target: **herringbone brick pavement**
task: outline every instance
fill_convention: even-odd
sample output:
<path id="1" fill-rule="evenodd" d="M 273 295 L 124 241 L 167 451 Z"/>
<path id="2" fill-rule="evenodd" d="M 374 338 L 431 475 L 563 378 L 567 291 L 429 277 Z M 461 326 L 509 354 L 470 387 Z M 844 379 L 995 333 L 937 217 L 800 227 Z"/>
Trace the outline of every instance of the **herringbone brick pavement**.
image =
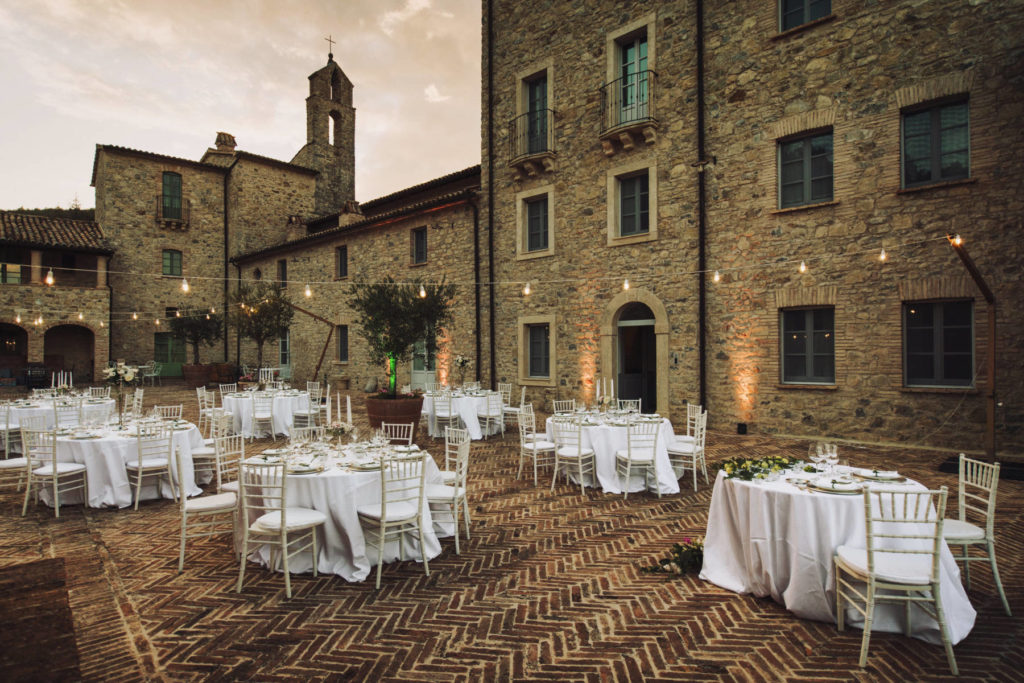
<path id="1" fill-rule="evenodd" d="M 434 681 L 835 680 L 911 681 L 948 678 L 942 649 L 896 635 L 874 635 L 867 669 L 857 667 L 860 631 L 836 632 L 836 625 L 799 620 L 771 600 L 737 595 L 691 577 L 673 579 L 639 571 L 664 555 L 673 541 L 704 534 L 711 487 L 660 498 L 642 493 L 628 498 L 561 485 L 554 490 L 515 479 L 518 443 L 510 431 L 505 438 L 473 443 L 470 488 L 473 535 L 457 557 L 449 538 L 427 577 L 415 562 L 387 564 L 381 590 L 329 576 L 295 576 L 292 600 L 285 600 L 281 577 L 250 567 L 242 594 L 233 592 L 238 569 L 228 542 L 218 538 L 189 543 L 185 573 L 177 574 L 177 509 L 171 501 L 148 501 L 139 511 L 63 508 L 60 521 L 42 507 L 22 519 L 17 495 L 0 497 L 0 566 L 49 557 L 65 557 L 82 676 L 87 680 Z M 991 681 L 1020 680 L 1024 662 L 1024 618 L 1004 616 L 987 570 L 978 568 L 970 595 L 979 615 L 973 633 L 955 649 L 963 678 Z M 998 554 L 1003 580 L 1015 613 L 1024 616 L 1024 483 L 1004 480 L 1000 485 Z M 893 465 L 927 485 L 956 487 L 956 476 L 936 470 L 946 454 L 849 446 L 843 452 L 856 465 Z M 712 461 L 738 454 L 806 453 L 806 442 L 711 433 L 708 454 Z M 146 405 L 185 402 L 187 416 L 195 416 L 195 394 L 179 386 L 147 388 Z M 437 444 L 421 436 L 420 445 L 439 455 Z M 361 397 L 353 393 L 355 414 L 363 415 Z"/>

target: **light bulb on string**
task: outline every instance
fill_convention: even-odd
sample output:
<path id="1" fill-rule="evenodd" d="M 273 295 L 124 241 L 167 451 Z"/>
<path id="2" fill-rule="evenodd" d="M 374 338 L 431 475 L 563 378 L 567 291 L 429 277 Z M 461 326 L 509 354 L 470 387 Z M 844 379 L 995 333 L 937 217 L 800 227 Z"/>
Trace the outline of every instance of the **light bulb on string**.
<path id="1" fill-rule="evenodd" d="M 160 321 L 159 319 L 155 319 L 154 322 L 155 322 L 155 326 L 159 327 L 160 325 Z"/>
<path id="2" fill-rule="evenodd" d="M 422 298 L 426 298 L 427 294 L 424 286 L 421 283 L 419 291 L 419 297 Z"/>
<path id="3" fill-rule="evenodd" d="M 799 267 L 799 271 L 802 273 L 806 273 L 808 268 L 807 267 L 806 263 L 802 260 Z"/>
<path id="4" fill-rule="evenodd" d="M 885 262 L 887 259 L 887 254 L 884 248 L 882 248 L 879 253 L 879 257 L 878 257 L 880 262 Z"/>
<path id="5" fill-rule="evenodd" d="M 183 277 L 181 284 L 181 289 L 184 293 L 188 293 L 190 291 L 190 287 L 186 279 Z"/>
<path id="6" fill-rule="evenodd" d="M 20 313 L 18 313 L 15 318 L 15 322 L 19 324 L 21 323 L 21 318 Z"/>
<path id="7" fill-rule="evenodd" d="M 78 314 L 78 318 L 79 320 L 83 320 L 84 318 L 83 313 L 79 312 Z"/>
<path id="8" fill-rule="evenodd" d="M 530 283 L 528 281 L 524 286 L 522 292 L 523 290 L 523 295 L 528 296 L 530 295 L 531 291 Z"/>
<path id="9" fill-rule="evenodd" d="M 105 327 L 105 323 L 102 321 L 100 321 L 99 325 L 101 328 Z"/>
<path id="10" fill-rule="evenodd" d="M 180 318 L 181 317 L 181 313 L 180 310 L 175 310 L 175 316 Z"/>
<path id="11" fill-rule="evenodd" d="M 622 287 L 623 290 L 629 290 L 630 286 L 630 284 L 627 277 L 627 279 L 624 279 Z"/>
<path id="12" fill-rule="evenodd" d="M 962 237 L 958 234 L 957 234 L 953 237 L 952 241 L 954 245 L 958 246 L 962 245 L 963 241 Z"/>
<path id="13" fill-rule="evenodd" d="M 718 270 L 715 270 L 714 273 L 713 277 L 713 281 L 716 283 L 720 282 L 721 278 L 721 276 Z"/>
<path id="14" fill-rule="evenodd" d="M 216 312 L 216 308 L 211 306 L 210 312 L 211 314 L 215 314 Z"/>
<path id="15" fill-rule="evenodd" d="M 52 268 L 50 268 L 47 273 L 44 280 L 46 285 L 51 286 L 54 284 L 55 280 L 53 273 Z"/>
<path id="16" fill-rule="evenodd" d="M 309 284 L 307 283 L 305 286 L 304 294 L 306 298 L 311 298 L 312 294 L 312 292 Z"/>
<path id="17" fill-rule="evenodd" d="M 209 312 L 207 315 L 206 313 L 206 319 L 209 320 L 211 319 L 210 316 Z"/>
<path id="18" fill-rule="evenodd" d="M 137 312 L 133 312 L 132 317 L 133 320 L 138 320 L 138 316 Z"/>

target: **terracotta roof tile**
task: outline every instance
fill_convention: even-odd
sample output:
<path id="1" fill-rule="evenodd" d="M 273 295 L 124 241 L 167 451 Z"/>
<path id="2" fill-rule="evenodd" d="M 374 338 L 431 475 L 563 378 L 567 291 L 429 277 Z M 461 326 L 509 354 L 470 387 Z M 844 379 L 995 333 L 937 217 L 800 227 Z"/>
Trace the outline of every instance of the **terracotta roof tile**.
<path id="1" fill-rule="evenodd" d="M 107 244 L 101 228 L 96 222 L 23 214 L 0 210 L 0 243 L 19 246 L 49 248 L 63 248 L 113 254 L 113 249 Z"/>

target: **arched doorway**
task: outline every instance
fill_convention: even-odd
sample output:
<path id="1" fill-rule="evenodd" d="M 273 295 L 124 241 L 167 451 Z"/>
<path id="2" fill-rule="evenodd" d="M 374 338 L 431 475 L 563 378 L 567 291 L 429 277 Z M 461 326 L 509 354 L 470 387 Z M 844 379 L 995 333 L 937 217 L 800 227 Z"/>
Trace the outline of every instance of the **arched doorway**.
<path id="1" fill-rule="evenodd" d="M 93 377 L 94 349 L 95 339 L 94 334 L 90 329 L 77 325 L 68 324 L 56 326 L 47 330 L 44 336 L 44 363 L 50 371 L 64 370 L 71 371 L 76 382 L 85 383 L 91 382 Z"/>
<path id="2" fill-rule="evenodd" d="M 643 288 L 633 288 L 619 293 L 606 305 L 600 326 L 601 344 L 600 375 L 616 379 L 616 392 L 619 398 L 641 398 L 643 410 L 669 416 L 669 355 L 668 351 L 669 323 L 666 309 L 657 296 Z"/>
<path id="3" fill-rule="evenodd" d="M 25 367 L 27 360 L 27 332 L 22 328 L 13 324 L 0 323 L 0 386 L 13 385 Z"/>
<path id="4" fill-rule="evenodd" d="M 618 397 L 622 399 L 641 399 L 641 408 L 643 412 L 653 413 L 657 411 L 657 375 L 655 321 L 654 313 L 644 303 L 634 302 L 624 306 L 618 317 L 617 328 L 617 339 Z"/>

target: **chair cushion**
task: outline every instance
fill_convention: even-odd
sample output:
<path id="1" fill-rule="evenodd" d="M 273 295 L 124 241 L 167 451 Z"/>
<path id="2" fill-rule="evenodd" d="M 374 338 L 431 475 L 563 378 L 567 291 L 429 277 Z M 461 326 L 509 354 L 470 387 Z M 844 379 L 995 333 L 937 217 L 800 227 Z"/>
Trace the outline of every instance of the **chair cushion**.
<path id="1" fill-rule="evenodd" d="M 524 444 L 523 449 L 529 451 L 542 451 L 553 450 L 557 447 L 554 443 L 541 440 L 535 440 L 530 443 Z"/>
<path id="2" fill-rule="evenodd" d="M 668 452 L 688 455 L 692 455 L 697 449 L 695 442 L 680 442 L 678 439 L 668 444 L 667 448 Z"/>
<path id="3" fill-rule="evenodd" d="M 200 458 L 211 458 L 215 457 L 216 453 L 215 449 L 210 447 L 203 446 L 192 449 L 192 455 L 193 459 Z"/>
<path id="4" fill-rule="evenodd" d="M 237 494 L 240 489 L 238 480 L 226 482 L 221 485 L 221 491 L 226 492 L 232 492 Z"/>
<path id="5" fill-rule="evenodd" d="M 585 447 L 578 449 L 573 446 L 566 446 L 561 448 L 557 449 L 557 453 L 560 458 L 575 458 L 579 456 L 584 457 L 595 454 L 593 450 Z"/>
<path id="6" fill-rule="evenodd" d="M 945 519 L 943 527 L 943 538 L 949 542 L 955 539 L 970 540 L 985 540 L 985 529 L 971 523 L 954 519 Z"/>
<path id="7" fill-rule="evenodd" d="M 0 460 L 0 469 L 13 469 L 26 467 L 27 461 L 25 457 L 17 457 Z"/>
<path id="8" fill-rule="evenodd" d="M 387 518 L 389 522 L 413 519 L 418 515 L 418 511 L 417 506 L 411 503 L 405 501 L 388 504 Z M 381 517 L 381 504 L 369 504 L 357 506 L 357 513 L 361 516 L 379 520 Z"/>
<path id="9" fill-rule="evenodd" d="M 447 470 L 441 470 L 440 472 L 442 480 L 445 484 L 450 484 L 455 482 L 457 478 L 456 472 Z"/>
<path id="10" fill-rule="evenodd" d="M 56 462 L 56 473 L 60 475 L 80 472 L 84 472 L 86 468 L 84 464 L 69 462 Z M 53 476 L 54 472 L 53 463 L 48 463 L 33 470 L 33 474 L 40 476 Z"/>
<path id="11" fill-rule="evenodd" d="M 875 552 L 875 575 L 878 580 L 911 585 L 926 585 L 930 584 L 931 559 L 930 555 L 907 555 L 879 552 Z M 867 576 L 868 570 L 867 550 L 844 545 L 837 547 L 836 554 L 844 564 L 863 576 Z"/>
<path id="12" fill-rule="evenodd" d="M 530 434 L 524 435 L 527 441 L 539 440 L 544 441 L 551 441 L 546 432 L 539 432 L 535 434 Z"/>
<path id="13" fill-rule="evenodd" d="M 167 467 L 169 463 L 168 458 L 164 457 L 155 457 L 153 458 L 147 458 L 142 460 L 142 468 L 145 469 Z M 137 460 L 126 463 L 126 469 L 139 469 L 139 465 Z"/>
<path id="14" fill-rule="evenodd" d="M 305 508 L 286 508 L 286 530 L 293 530 L 301 529 L 323 524 L 327 519 L 325 514 L 316 510 Z M 252 526 L 255 530 L 276 531 L 281 530 L 281 512 L 269 512 L 256 519 Z"/>
<path id="15" fill-rule="evenodd" d="M 254 419 L 263 420 L 267 420 L 272 419 L 272 414 L 269 412 L 257 412 L 253 414 Z"/>
<path id="16" fill-rule="evenodd" d="M 237 504 L 237 499 L 235 493 L 221 493 L 207 496 L 202 496 L 186 500 L 185 505 L 186 512 L 200 512 L 235 508 Z"/>
<path id="17" fill-rule="evenodd" d="M 465 489 L 461 487 L 457 487 L 440 484 L 427 484 L 424 489 L 426 498 L 432 502 L 450 502 L 455 497 L 461 497 L 465 495 Z"/>
<path id="18" fill-rule="evenodd" d="M 632 455 L 631 459 L 629 450 L 620 450 L 615 453 L 617 459 L 625 460 L 629 459 L 634 463 L 653 463 L 655 455 L 653 450 L 649 449 L 636 449 L 632 451 Z"/>
<path id="19" fill-rule="evenodd" d="M 215 443 L 215 439 L 211 438 L 204 438 L 203 441 L 204 447 L 213 447 Z"/>
<path id="20" fill-rule="evenodd" d="M 674 440 L 681 443 L 695 443 L 696 439 L 693 435 L 686 435 L 676 434 L 674 436 Z"/>

